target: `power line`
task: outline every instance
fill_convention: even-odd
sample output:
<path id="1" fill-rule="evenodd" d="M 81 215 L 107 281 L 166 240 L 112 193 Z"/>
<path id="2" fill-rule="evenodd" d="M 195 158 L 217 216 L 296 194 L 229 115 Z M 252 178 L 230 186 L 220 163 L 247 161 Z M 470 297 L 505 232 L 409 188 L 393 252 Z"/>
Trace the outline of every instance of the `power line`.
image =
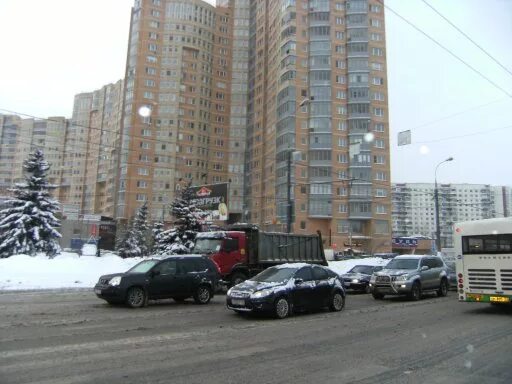
<path id="1" fill-rule="evenodd" d="M 507 125 L 509 126 L 506 126 L 485 131 L 481 131 L 467 134 L 448 137 L 443 138 L 439 139 L 423 141 L 419 141 L 413 144 L 423 144 L 440 142 L 450 140 L 463 138 L 480 135 L 485 134 L 496 131 L 508 129 L 512 128 L 512 125 Z"/>
<path id="2" fill-rule="evenodd" d="M 465 110 L 449 115 L 440 118 L 426 123 L 421 124 L 415 127 L 411 128 L 411 130 L 415 130 L 449 119 L 457 116 L 462 115 L 475 110 L 480 109 L 493 104 L 507 100 L 512 100 L 508 97 L 507 97 L 500 99 L 489 102 L 484 104 L 469 108 Z"/>
<path id="3" fill-rule="evenodd" d="M 493 56 L 480 45 L 477 43 L 469 36 L 459 28 L 451 21 L 425 0 L 420 0 L 434 11 L 437 14 L 442 18 L 455 29 L 474 45 L 478 48 L 492 60 L 497 64 L 510 75 L 512 76 L 512 72 L 507 68 Z"/>
<path id="4" fill-rule="evenodd" d="M 390 7 L 388 5 L 384 4 L 383 0 L 376 0 L 391 12 L 401 19 L 403 21 L 430 40 L 464 65 L 470 69 L 495 87 L 501 91 L 509 97 L 512 97 L 512 93 L 509 92 L 475 68 L 468 63 L 459 56 L 454 53 L 447 48 L 420 28 L 415 25 L 410 21 L 398 13 Z"/>

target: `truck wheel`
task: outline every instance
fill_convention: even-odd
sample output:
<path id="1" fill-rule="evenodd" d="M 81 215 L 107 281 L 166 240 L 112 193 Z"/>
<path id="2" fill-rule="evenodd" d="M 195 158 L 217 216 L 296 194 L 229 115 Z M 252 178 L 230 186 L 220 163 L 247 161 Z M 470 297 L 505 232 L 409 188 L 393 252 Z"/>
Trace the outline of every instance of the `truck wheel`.
<path id="1" fill-rule="evenodd" d="M 284 319 L 285 318 L 289 315 L 290 309 L 289 303 L 285 297 L 281 297 L 276 300 L 274 310 L 276 318 L 280 319 Z"/>
<path id="2" fill-rule="evenodd" d="M 448 284 L 446 279 L 444 277 L 441 281 L 440 287 L 438 291 L 437 292 L 438 297 L 443 297 L 447 296 L 448 290 Z"/>
<path id="3" fill-rule="evenodd" d="M 335 292 L 332 297 L 331 299 L 331 303 L 329 307 L 330 311 L 340 311 L 344 308 L 345 302 L 345 297 L 339 292 Z"/>
<path id="4" fill-rule="evenodd" d="M 147 304 L 147 296 L 145 291 L 140 287 L 133 287 L 128 290 L 126 298 L 126 304 L 131 307 L 134 308 L 138 308 L 142 307 Z"/>
<path id="5" fill-rule="evenodd" d="M 381 300 L 385 297 L 384 296 L 382 293 L 374 292 L 373 291 L 372 295 L 375 300 Z"/>
<path id="6" fill-rule="evenodd" d="M 241 283 L 247 279 L 246 275 L 245 275 L 241 273 L 234 273 L 231 277 L 230 281 L 231 283 L 231 287 L 237 285 Z"/>
<path id="7" fill-rule="evenodd" d="M 209 287 L 203 285 L 198 287 L 195 294 L 194 295 L 194 299 L 197 304 L 206 304 L 211 300 L 212 294 L 211 296 L 211 291 Z"/>
<path id="8" fill-rule="evenodd" d="M 421 286 L 419 282 L 414 282 L 412 286 L 411 291 L 409 294 L 409 298 L 412 300 L 417 301 L 421 299 Z"/>

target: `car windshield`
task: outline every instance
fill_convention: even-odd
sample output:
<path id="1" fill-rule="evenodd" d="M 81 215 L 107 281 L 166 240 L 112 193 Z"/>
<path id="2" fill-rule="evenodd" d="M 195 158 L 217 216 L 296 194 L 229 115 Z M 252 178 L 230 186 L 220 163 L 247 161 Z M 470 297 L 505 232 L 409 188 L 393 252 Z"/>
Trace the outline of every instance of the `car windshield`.
<path id="1" fill-rule="evenodd" d="M 193 250 L 194 253 L 211 253 L 219 251 L 221 247 L 222 241 L 222 239 L 204 238 L 199 238 L 201 239 L 197 239 L 194 247 Z"/>
<path id="2" fill-rule="evenodd" d="M 373 266 L 369 266 L 359 265 L 354 267 L 348 272 L 351 273 L 356 273 L 367 274 L 369 275 L 373 273 Z"/>
<path id="3" fill-rule="evenodd" d="M 251 279 L 252 281 L 261 282 L 276 283 L 285 282 L 292 278 L 298 268 L 283 268 L 271 267 L 260 273 Z"/>
<path id="4" fill-rule="evenodd" d="M 145 260 L 137 264 L 126 272 L 127 273 L 131 274 L 136 273 L 145 273 L 149 271 L 152 267 L 159 263 L 159 260 Z"/>
<path id="5" fill-rule="evenodd" d="M 417 269 L 418 267 L 419 259 L 393 259 L 387 264 L 386 269 Z"/>

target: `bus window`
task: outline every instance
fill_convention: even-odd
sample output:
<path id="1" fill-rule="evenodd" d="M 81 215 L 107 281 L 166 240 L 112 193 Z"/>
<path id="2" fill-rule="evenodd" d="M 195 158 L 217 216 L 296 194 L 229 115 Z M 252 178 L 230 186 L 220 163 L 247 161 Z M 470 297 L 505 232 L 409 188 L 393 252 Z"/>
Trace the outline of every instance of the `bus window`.
<path id="1" fill-rule="evenodd" d="M 463 236 L 462 240 L 463 254 L 486 254 L 509 253 L 512 251 L 512 234 L 501 234 L 499 235 L 491 235 L 469 236 Z"/>

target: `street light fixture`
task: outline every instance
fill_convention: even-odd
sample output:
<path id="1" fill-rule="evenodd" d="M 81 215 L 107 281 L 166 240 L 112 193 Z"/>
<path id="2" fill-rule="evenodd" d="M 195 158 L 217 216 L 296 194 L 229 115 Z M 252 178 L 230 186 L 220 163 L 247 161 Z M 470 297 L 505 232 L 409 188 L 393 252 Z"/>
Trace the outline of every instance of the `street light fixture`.
<path id="1" fill-rule="evenodd" d="M 434 192 L 435 204 L 436 226 L 436 244 L 437 252 L 440 252 L 441 248 L 441 234 L 439 208 L 439 196 L 437 180 L 437 171 L 439 166 L 444 163 L 453 161 L 454 159 L 453 157 L 449 157 L 438 164 L 437 165 L 435 169 L 435 188 Z"/>

